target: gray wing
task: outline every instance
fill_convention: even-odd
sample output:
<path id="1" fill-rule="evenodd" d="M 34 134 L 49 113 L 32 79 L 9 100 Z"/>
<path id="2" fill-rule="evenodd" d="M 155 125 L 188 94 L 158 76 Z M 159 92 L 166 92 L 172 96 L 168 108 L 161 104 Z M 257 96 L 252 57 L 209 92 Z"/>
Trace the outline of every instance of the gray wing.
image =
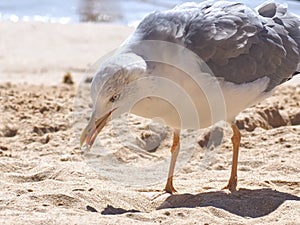
<path id="1" fill-rule="evenodd" d="M 240 3 L 234 3 L 222 1 L 216 2 L 206 2 L 202 4 L 190 3 L 184 4 L 166 12 L 156 12 L 147 16 L 138 27 L 136 33 L 142 35 L 141 39 L 146 40 L 164 40 L 180 44 L 185 46 L 197 54 L 200 58 L 206 62 L 215 75 L 233 83 L 245 83 L 250 82 L 267 75 L 270 79 L 268 91 L 291 77 L 296 70 L 299 63 L 300 41 L 299 18 L 289 13 L 283 5 L 272 3 L 267 3 L 259 7 L 257 12 Z"/>

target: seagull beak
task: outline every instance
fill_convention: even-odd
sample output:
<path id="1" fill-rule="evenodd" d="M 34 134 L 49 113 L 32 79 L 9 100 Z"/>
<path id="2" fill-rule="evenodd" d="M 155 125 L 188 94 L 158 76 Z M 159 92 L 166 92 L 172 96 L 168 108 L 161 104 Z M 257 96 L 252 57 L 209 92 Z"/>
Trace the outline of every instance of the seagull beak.
<path id="1" fill-rule="evenodd" d="M 108 119 L 112 113 L 116 108 L 115 108 L 103 116 L 99 119 L 95 120 L 91 119 L 89 123 L 85 129 L 83 131 L 81 135 L 80 142 L 80 146 L 82 147 L 84 143 L 89 147 L 91 147 L 94 143 L 96 139 L 96 138 L 108 121 Z"/>

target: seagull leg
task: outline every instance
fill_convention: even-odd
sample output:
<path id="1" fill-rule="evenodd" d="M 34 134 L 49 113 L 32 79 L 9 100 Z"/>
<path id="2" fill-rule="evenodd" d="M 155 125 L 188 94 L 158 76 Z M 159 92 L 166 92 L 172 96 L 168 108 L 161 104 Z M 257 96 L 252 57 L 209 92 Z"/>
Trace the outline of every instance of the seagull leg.
<path id="1" fill-rule="evenodd" d="M 233 156 L 232 160 L 231 175 L 228 184 L 222 189 L 228 189 L 232 192 L 236 190 L 237 184 L 237 170 L 238 158 L 239 148 L 240 144 L 241 136 L 240 132 L 238 128 L 235 124 L 232 124 L 233 135 L 231 139 L 232 140 L 233 148 Z"/>
<path id="2" fill-rule="evenodd" d="M 175 129 L 173 136 L 173 143 L 171 149 L 171 155 L 172 153 L 170 166 L 169 168 L 168 179 L 164 190 L 168 193 L 172 193 L 177 192 L 175 188 L 173 186 L 173 175 L 177 158 L 179 152 L 180 146 L 180 130 Z"/>

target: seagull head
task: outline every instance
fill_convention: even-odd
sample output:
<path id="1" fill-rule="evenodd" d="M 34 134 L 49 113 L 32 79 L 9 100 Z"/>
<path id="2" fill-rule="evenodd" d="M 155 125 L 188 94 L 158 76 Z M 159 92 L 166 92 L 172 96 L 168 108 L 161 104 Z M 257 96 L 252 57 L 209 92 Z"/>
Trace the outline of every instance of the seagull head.
<path id="1" fill-rule="evenodd" d="M 81 146 L 85 145 L 91 148 L 95 141 L 96 138 L 103 128 L 109 121 L 123 113 L 128 112 L 128 100 L 135 92 L 138 87 L 133 81 L 145 76 L 146 70 L 146 63 L 142 58 L 132 53 L 123 53 L 111 57 L 102 64 L 92 81 L 91 88 L 91 95 L 93 102 L 93 110 L 89 122 L 82 132 L 80 140 L 80 144 Z"/>

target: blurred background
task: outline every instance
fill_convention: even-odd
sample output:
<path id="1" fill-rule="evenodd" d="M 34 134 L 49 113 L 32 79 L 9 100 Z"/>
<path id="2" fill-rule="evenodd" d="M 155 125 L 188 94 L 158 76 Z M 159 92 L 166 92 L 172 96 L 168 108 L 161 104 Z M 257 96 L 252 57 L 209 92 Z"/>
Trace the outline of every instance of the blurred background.
<path id="1" fill-rule="evenodd" d="M 89 22 L 103 22 L 130 25 L 128 26 L 135 25 L 148 13 L 152 11 L 168 9 L 180 3 L 189 2 L 182 0 L 113 0 L 44 0 L 0 0 L 0 20 L 7 20 L 15 22 L 20 21 L 32 21 L 51 22 L 66 23 Z M 276 0 L 276 2 L 287 3 L 289 6 L 290 10 L 299 15 L 300 15 L 300 1 L 292 0 Z M 266 1 L 264 0 L 234 0 L 239 2 L 243 2 L 252 7 L 254 7 Z"/>

